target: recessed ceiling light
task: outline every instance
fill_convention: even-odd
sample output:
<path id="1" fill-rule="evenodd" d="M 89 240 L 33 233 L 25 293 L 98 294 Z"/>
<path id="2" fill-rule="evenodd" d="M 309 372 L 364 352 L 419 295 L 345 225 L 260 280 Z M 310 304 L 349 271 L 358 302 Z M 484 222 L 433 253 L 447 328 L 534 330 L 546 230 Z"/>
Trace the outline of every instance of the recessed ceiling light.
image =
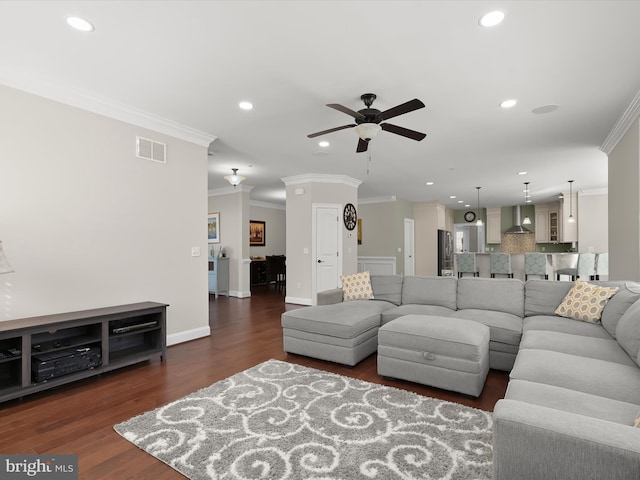
<path id="1" fill-rule="evenodd" d="M 450 199 L 454 199 L 457 197 L 454 195 L 449 196 Z"/>
<path id="2" fill-rule="evenodd" d="M 504 20 L 505 16 L 505 12 L 498 10 L 487 13 L 479 19 L 479 24 L 484 27 L 493 27 L 498 25 Z"/>
<path id="3" fill-rule="evenodd" d="M 465 204 L 464 206 L 468 208 L 470 207 L 470 204 Z"/>
<path id="4" fill-rule="evenodd" d="M 77 30 L 84 32 L 91 32 L 95 29 L 93 25 L 88 21 L 82 18 L 78 17 L 71 16 L 66 18 L 68 25 Z"/>
<path id="5" fill-rule="evenodd" d="M 518 175 L 525 175 L 528 173 L 525 171 L 522 171 L 518 172 Z"/>
<path id="6" fill-rule="evenodd" d="M 429 181 L 425 183 L 427 184 L 425 185 L 430 186 L 434 184 L 434 182 L 430 181 Z"/>
<path id="7" fill-rule="evenodd" d="M 509 100 L 504 100 L 504 101 L 500 103 L 500 107 L 506 109 L 514 107 L 517 103 L 517 100 L 515 99 L 507 99 Z"/>
<path id="8" fill-rule="evenodd" d="M 559 107 L 558 105 L 554 104 L 548 104 L 550 105 L 546 105 L 535 108 L 532 111 L 532 113 L 537 114 L 543 114 L 550 113 L 558 109 Z"/>
<path id="9" fill-rule="evenodd" d="M 329 146 L 331 144 L 327 141 L 321 141 L 317 144 L 321 147 L 325 148 Z"/>
<path id="10" fill-rule="evenodd" d="M 253 109 L 253 104 L 250 102 L 246 101 L 242 101 L 239 103 L 239 107 L 244 110 L 249 110 Z"/>
<path id="11" fill-rule="evenodd" d="M 458 200 L 457 204 L 458 203 L 461 204 L 464 202 L 462 200 Z"/>

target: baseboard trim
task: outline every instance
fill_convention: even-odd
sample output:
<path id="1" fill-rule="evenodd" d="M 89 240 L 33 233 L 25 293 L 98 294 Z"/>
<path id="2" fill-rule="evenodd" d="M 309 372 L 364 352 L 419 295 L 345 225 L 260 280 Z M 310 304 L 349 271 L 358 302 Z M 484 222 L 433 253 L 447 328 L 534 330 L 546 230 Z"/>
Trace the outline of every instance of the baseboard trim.
<path id="1" fill-rule="evenodd" d="M 313 304 L 311 299 L 307 298 L 301 298 L 286 296 L 285 299 L 285 303 L 289 303 L 303 305 L 307 305 L 309 306 Z"/>
<path id="2" fill-rule="evenodd" d="M 210 326 L 206 326 L 173 334 L 167 335 L 167 346 L 169 346 L 205 337 L 210 336 L 211 332 Z"/>

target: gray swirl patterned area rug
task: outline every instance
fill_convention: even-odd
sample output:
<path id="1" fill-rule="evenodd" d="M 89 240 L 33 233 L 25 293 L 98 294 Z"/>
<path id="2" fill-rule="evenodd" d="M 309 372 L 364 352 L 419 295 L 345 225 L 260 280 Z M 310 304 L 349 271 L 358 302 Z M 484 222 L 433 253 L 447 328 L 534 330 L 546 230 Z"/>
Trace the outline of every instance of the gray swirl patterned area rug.
<path id="1" fill-rule="evenodd" d="M 491 479 L 492 415 L 487 412 L 397 389 L 280 361 L 270 360 L 155 410 L 133 418 L 114 427 L 120 435 L 191 479 L 294 480 L 413 479 Z"/>

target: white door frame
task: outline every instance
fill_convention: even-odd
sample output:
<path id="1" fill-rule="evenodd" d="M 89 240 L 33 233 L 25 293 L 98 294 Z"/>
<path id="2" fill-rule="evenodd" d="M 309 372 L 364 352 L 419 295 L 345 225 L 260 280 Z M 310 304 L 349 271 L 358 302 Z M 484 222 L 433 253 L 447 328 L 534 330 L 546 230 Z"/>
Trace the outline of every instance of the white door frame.
<path id="1" fill-rule="evenodd" d="M 340 219 L 340 213 L 342 210 L 342 204 L 312 203 L 312 244 L 311 267 L 311 305 L 317 305 L 317 246 L 316 242 L 317 228 L 317 212 L 319 208 L 335 208 L 338 221 L 336 222 L 337 234 L 337 246 L 338 250 L 337 255 L 337 283 L 339 286 L 342 273 L 343 246 L 342 243 L 342 233 Z"/>

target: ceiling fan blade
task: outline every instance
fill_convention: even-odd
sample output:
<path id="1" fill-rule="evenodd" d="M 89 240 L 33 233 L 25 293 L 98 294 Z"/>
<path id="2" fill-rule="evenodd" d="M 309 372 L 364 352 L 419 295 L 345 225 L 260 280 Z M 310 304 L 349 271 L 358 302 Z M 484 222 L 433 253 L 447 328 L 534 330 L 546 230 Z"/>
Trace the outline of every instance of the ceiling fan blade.
<path id="1" fill-rule="evenodd" d="M 368 147 L 368 141 L 364 140 L 360 138 L 357 146 L 356 152 L 359 153 L 367 151 Z"/>
<path id="2" fill-rule="evenodd" d="M 312 138 L 337 131 L 349 128 L 352 128 L 356 126 L 356 124 L 348 124 L 350 125 L 345 125 L 322 131 L 314 133 L 308 135 L 307 134 L 308 138 Z"/>
<path id="3" fill-rule="evenodd" d="M 399 135 L 418 141 L 420 141 L 426 137 L 426 134 L 395 125 L 387 123 L 381 123 L 380 125 L 383 130 Z"/>
<path id="4" fill-rule="evenodd" d="M 425 107 L 424 103 L 418 99 L 414 99 L 397 106 L 387 110 L 381 113 L 382 120 L 386 120 L 402 114 L 404 114 Z"/>
<path id="5" fill-rule="evenodd" d="M 366 118 L 364 115 L 347 107 L 343 106 L 339 104 L 327 104 L 326 106 L 337 110 L 353 117 L 356 119 L 365 120 Z"/>

